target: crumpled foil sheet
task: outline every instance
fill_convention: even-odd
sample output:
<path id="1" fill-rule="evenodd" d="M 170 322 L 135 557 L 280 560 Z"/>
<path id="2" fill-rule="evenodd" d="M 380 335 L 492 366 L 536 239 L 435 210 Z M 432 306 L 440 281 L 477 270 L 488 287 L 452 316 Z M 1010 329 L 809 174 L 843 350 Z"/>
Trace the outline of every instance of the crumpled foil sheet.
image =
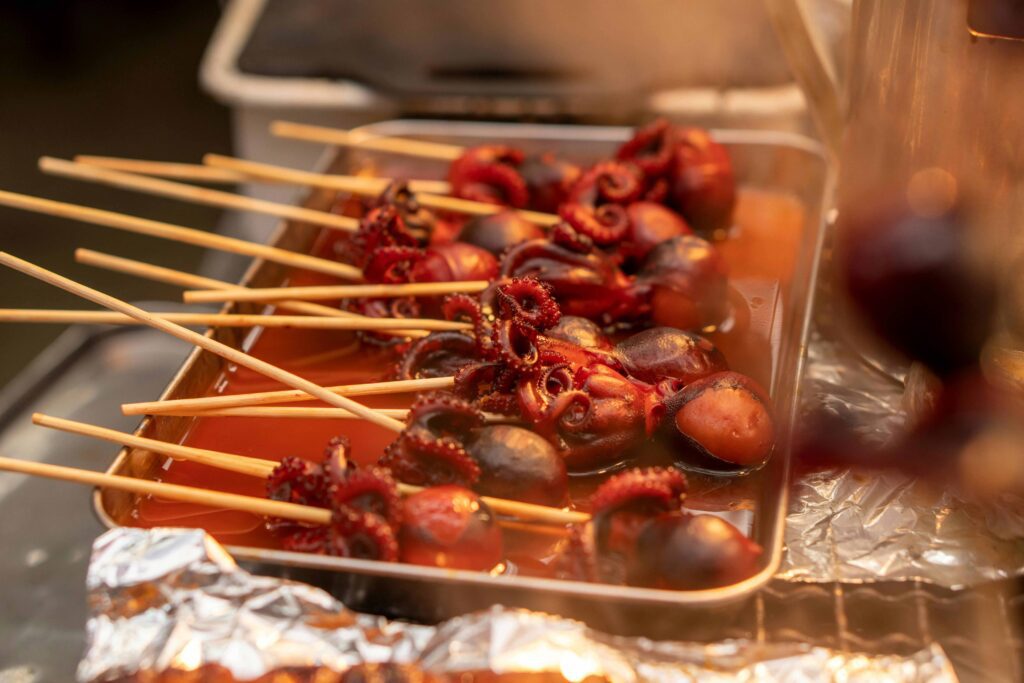
<path id="1" fill-rule="evenodd" d="M 534 612 L 497 607 L 454 619 L 432 628 L 349 612 L 327 593 L 304 584 L 253 575 L 239 568 L 221 547 L 201 530 L 120 528 L 107 532 L 96 541 L 87 581 L 92 615 L 87 626 L 88 646 L 77 676 L 83 682 L 111 680 L 144 671 L 191 670 L 210 664 L 224 666 L 239 680 L 253 679 L 284 667 L 325 667 L 339 672 L 360 662 L 413 663 L 438 674 L 488 670 L 498 672 L 555 672 L 574 682 L 594 675 L 612 683 L 717 681 L 871 681 L 937 683 L 957 681 L 951 665 L 937 644 L 907 657 L 863 655 L 795 644 L 776 645 L 739 641 L 701 644 L 614 637 L 593 632 L 581 623 Z"/>
<path id="2" fill-rule="evenodd" d="M 983 509 L 959 499 L 953 490 L 940 490 L 896 472 L 860 474 L 840 469 L 806 474 L 794 481 L 786 523 L 785 552 L 779 578 L 815 582 L 859 582 L 886 580 L 922 580 L 952 589 L 1024 573 L 1024 505 L 1019 501 L 994 501 Z M 863 438 L 881 445 L 904 425 L 903 387 L 872 368 L 850 350 L 849 344 L 815 333 L 809 346 L 802 389 L 803 411 L 822 410 L 855 417 Z"/>
<path id="3" fill-rule="evenodd" d="M 91 615 L 87 625 L 87 652 L 77 671 L 81 681 L 106 680 L 144 670 L 193 669 L 208 663 L 222 663 L 240 680 L 251 679 L 283 666 L 326 666 L 340 671 L 360 662 L 411 662 L 434 633 L 434 628 L 390 622 L 382 618 L 350 612 L 326 592 L 304 584 L 254 575 L 239 568 L 225 550 L 202 530 L 120 528 L 105 533 L 95 543 L 87 577 L 88 598 Z"/>

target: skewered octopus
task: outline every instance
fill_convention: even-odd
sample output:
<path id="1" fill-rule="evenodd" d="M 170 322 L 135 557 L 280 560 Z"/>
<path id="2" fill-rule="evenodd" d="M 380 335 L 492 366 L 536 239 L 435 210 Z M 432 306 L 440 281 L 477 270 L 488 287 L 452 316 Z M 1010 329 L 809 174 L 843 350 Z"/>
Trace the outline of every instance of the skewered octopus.
<path id="1" fill-rule="evenodd" d="M 726 316 L 727 283 L 725 263 L 712 244 L 680 229 L 658 227 L 658 218 L 626 221 L 631 228 L 629 240 L 621 244 L 622 251 L 613 253 L 597 248 L 591 227 L 574 227 L 567 222 L 554 227 L 549 237 L 537 237 L 538 228 L 515 214 L 489 216 L 466 225 L 460 235 L 467 240 L 421 247 L 396 206 L 385 204 L 367 212 L 346 253 L 346 259 L 361 268 L 368 282 L 385 284 L 479 280 L 532 277 L 548 284 L 565 314 L 586 317 L 602 325 L 652 323 L 695 330 L 718 323 Z M 350 304 L 361 314 L 376 316 L 416 317 L 423 314 L 426 300 L 422 298 L 364 299 Z M 651 212 L 635 204 L 614 215 Z M 500 263 L 492 252 L 505 249 Z M 635 274 L 628 274 L 623 265 L 639 269 Z M 609 184 L 595 178 L 594 183 Z M 602 205 L 621 209 L 620 205 Z"/>
<path id="2" fill-rule="evenodd" d="M 487 145 L 470 148 L 451 164 L 448 176 L 455 196 L 483 202 L 560 214 L 574 227 L 601 243 L 618 241 L 624 237 L 633 216 L 625 216 L 623 209 L 633 203 L 648 204 L 638 212 L 652 212 L 651 206 L 658 207 L 659 220 L 692 226 L 707 233 L 728 227 L 736 200 L 735 176 L 728 150 L 701 128 L 673 126 L 666 119 L 658 119 L 636 131 L 633 137 L 618 148 L 615 161 L 603 162 L 585 171 L 548 153 L 533 156 L 506 145 Z"/>
<path id="3" fill-rule="evenodd" d="M 618 149 L 616 159 L 632 162 L 640 169 L 648 196 L 663 202 L 683 216 L 690 225 L 703 232 L 710 232 L 728 227 L 736 200 L 736 182 L 731 160 L 727 148 L 713 140 L 707 130 L 690 127 L 674 127 L 662 118 L 637 130 L 633 137 Z"/>
<path id="4" fill-rule="evenodd" d="M 539 211 L 554 212 L 564 200 L 580 173 L 579 168 L 548 153 L 528 156 L 520 150 L 504 145 L 487 145 L 469 148 L 451 164 L 448 176 L 454 197 L 518 208 L 531 207 Z"/>
<path id="5" fill-rule="evenodd" d="M 667 468 L 635 469 L 613 476 L 600 486 L 591 497 L 592 522 L 576 529 L 558 563 L 561 578 L 671 589 L 706 589 L 735 583 L 756 574 L 762 549 L 725 520 L 709 514 L 691 514 L 682 505 L 688 483 L 682 472 Z"/>
<path id="6" fill-rule="evenodd" d="M 763 390 L 740 373 L 730 373 L 720 352 L 708 340 L 674 328 L 652 328 L 614 345 L 587 321 L 575 318 L 566 323 L 546 284 L 530 279 L 514 279 L 491 286 L 478 301 L 466 295 L 450 296 L 443 307 L 447 319 L 465 319 L 474 325 L 473 335 L 443 331 L 413 342 L 399 364 L 400 379 L 455 375 L 455 393 L 476 408 L 521 419 L 552 445 L 571 473 L 578 474 L 621 466 L 632 457 L 631 451 L 671 423 L 690 450 L 749 467 L 767 459 L 774 437 Z M 433 399 L 413 409 L 408 428 L 388 452 L 402 464 L 395 471 L 409 483 L 417 483 L 415 463 L 430 449 L 439 450 L 439 458 L 448 458 L 460 433 L 473 434 L 482 420 L 467 404 Z M 468 457 L 460 459 L 463 485 L 474 484 Z M 468 443 L 461 443 L 460 455 L 468 455 Z M 700 383 L 707 376 L 717 380 Z"/>
<path id="7" fill-rule="evenodd" d="M 285 457 L 267 479 L 267 495 L 269 499 L 331 509 L 333 514 L 331 524 L 326 526 L 304 526 L 297 523 L 272 520 L 269 526 L 281 535 L 283 549 L 298 552 L 323 553 L 345 557 L 393 561 L 399 557 L 396 533 L 402 521 L 402 502 L 391 474 L 383 468 L 356 469 L 347 457 L 348 441 L 337 437 L 326 449 L 324 463 L 315 463 L 291 456 Z"/>
<path id="8" fill-rule="evenodd" d="M 330 509 L 332 513 L 331 524 L 324 526 L 306 526 L 293 522 L 270 520 L 267 524 L 280 535 L 285 550 L 391 562 L 400 560 L 408 563 L 469 569 L 488 570 L 500 562 L 503 552 L 502 533 L 489 509 L 476 493 L 460 486 L 451 485 L 428 488 L 403 500 L 385 460 L 375 467 L 357 469 L 347 457 L 348 441 L 339 437 L 329 442 L 323 463 L 315 463 L 291 456 L 284 458 L 268 477 L 267 496 L 271 499 Z"/>

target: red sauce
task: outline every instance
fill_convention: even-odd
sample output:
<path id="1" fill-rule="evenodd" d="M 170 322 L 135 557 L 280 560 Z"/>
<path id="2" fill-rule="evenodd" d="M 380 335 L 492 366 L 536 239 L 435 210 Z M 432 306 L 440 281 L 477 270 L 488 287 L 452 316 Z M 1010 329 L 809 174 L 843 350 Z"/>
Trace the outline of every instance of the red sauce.
<path id="1" fill-rule="evenodd" d="M 805 223 L 802 205 L 792 197 L 752 190 L 741 192 L 736 214 L 737 227 L 720 246 L 730 268 L 734 311 L 731 322 L 710 336 L 726 355 L 732 369 L 750 375 L 769 388 L 781 327 L 782 295 L 790 280 Z M 318 459 L 330 437 L 343 434 L 351 440 L 354 460 L 361 463 L 373 463 L 393 437 L 391 432 L 359 420 L 345 420 L 219 417 L 197 419 L 183 441 L 187 445 L 275 460 L 287 455 Z M 388 349 L 356 344 L 352 333 L 270 329 L 261 331 L 248 351 L 254 355 L 325 386 L 387 380 L 395 358 Z M 141 500 L 134 519 L 139 526 L 183 526 L 204 528 L 221 541 L 236 545 L 276 547 L 276 539 L 264 529 L 262 519 L 254 515 L 150 498 Z M 734 479 L 691 477 L 693 489 L 687 504 L 694 508 L 723 511 L 740 529 L 749 529 L 757 476 Z M 263 495 L 263 480 L 176 460 L 168 465 L 163 481 L 256 496 Z M 210 387 L 207 396 L 279 390 L 282 386 L 243 368 L 232 369 Z M 511 559 L 520 558 L 521 571 L 535 573 L 537 561 L 554 541 L 517 533 L 506 533 L 506 548 Z M 358 397 L 361 402 L 374 407 L 407 407 L 413 399 L 412 395 Z M 296 285 L 332 283 L 331 277 L 296 271 L 289 282 Z M 582 503 L 597 482 L 575 481 L 573 496 Z M 316 251 L 329 256 L 334 237 L 326 238 Z M 322 405 L 318 401 L 291 405 Z"/>

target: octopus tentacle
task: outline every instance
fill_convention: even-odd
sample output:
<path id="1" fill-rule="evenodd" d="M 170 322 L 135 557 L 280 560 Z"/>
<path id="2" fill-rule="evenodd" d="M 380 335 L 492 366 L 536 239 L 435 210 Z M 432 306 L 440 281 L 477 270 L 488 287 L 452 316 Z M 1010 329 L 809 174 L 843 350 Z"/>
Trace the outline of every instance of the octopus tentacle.
<path id="1" fill-rule="evenodd" d="M 659 512 L 668 512 L 681 510 L 681 499 L 688 487 L 687 480 L 684 474 L 675 468 L 656 468 L 634 469 L 615 475 L 602 484 L 591 497 L 591 507 L 595 515 L 623 508 L 627 506 L 634 507 L 638 506 Z"/>
<path id="2" fill-rule="evenodd" d="M 646 177 L 653 178 L 665 175 L 668 171 L 674 155 L 671 137 L 671 126 L 666 119 L 660 118 L 637 130 L 632 138 L 621 146 L 616 154 L 616 158 L 630 161 L 637 165 Z"/>
<path id="3" fill-rule="evenodd" d="M 560 308 L 552 296 L 550 287 L 534 278 L 513 278 L 510 282 L 500 285 L 497 289 L 497 298 L 500 312 L 502 316 L 540 331 L 547 329 L 557 324 L 561 316 Z"/>
<path id="4" fill-rule="evenodd" d="M 470 456 L 461 440 L 471 430 L 483 424 L 483 415 L 470 403 L 448 395 L 429 394 L 420 398 L 410 409 L 407 426 L 393 443 L 388 446 L 379 464 L 389 469 L 401 481 L 415 485 L 457 484 L 464 486 L 472 486 L 480 478 L 480 467 Z"/>
<path id="5" fill-rule="evenodd" d="M 628 215 L 623 206 L 616 204 L 607 204 L 596 207 L 580 204 L 568 203 L 559 208 L 559 217 L 570 225 L 575 231 L 584 235 L 600 246 L 611 246 L 624 239 L 628 234 L 630 226 Z"/>
<path id="6" fill-rule="evenodd" d="M 577 231 L 569 224 L 563 221 L 555 225 L 551 230 L 549 236 L 551 242 L 568 250 L 576 253 L 585 254 L 592 252 L 594 248 L 594 241 L 588 236 Z"/>
<path id="7" fill-rule="evenodd" d="M 359 511 L 373 513 L 386 520 L 393 529 L 397 529 L 401 523 L 402 509 L 401 497 L 394 479 L 386 469 L 378 467 L 360 470 L 351 467 L 346 475 L 333 485 L 331 493 L 332 502 L 335 507 L 344 506 Z"/>
<path id="8" fill-rule="evenodd" d="M 399 210 L 394 206 L 389 204 L 371 209 L 361 220 L 357 231 L 351 241 L 352 261 L 361 267 L 365 267 L 366 263 L 381 247 L 418 247 L 418 241 L 408 230 Z"/>
<path id="9" fill-rule="evenodd" d="M 610 161 L 597 164 L 585 173 L 574 187 L 568 199 L 568 203 L 577 203 L 596 206 L 607 202 L 625 204 L 639 199 L 644 189 L 639 170 L 632 164 L 623 162 Z"/>
<path id="10" fill-rule="evenodd" d="M 391 562 L 398 561 L 398 545 L 394 530 L 384 519 L 372 513 L 358 511 L 347 508 L 335 510 L 329 530 L 327 549 L 328 554 L 345 557 Z"/>
<path id="11" fill-rule="evenodd" d="M 449 178 L 454 196 L 477 201 L 506 205 L 516 208 L 524 208 L 530 199 L 527 184 L 518 169 L 525 157 L 521 151 L 506 146 L 494 145 L 475 147 L 470 149 L 452 163 L 449 172 Z"/>
<path id="12" fill-rule="evenodd" d="M 478 359 L 478 345 L 476 337 L 460 332 L 444 331 L 434 333 L 413 342 L 399 361 L 396 373 L 398 379 L 418 379 L 434 377 L 450 376 L 467 363 Z"/>

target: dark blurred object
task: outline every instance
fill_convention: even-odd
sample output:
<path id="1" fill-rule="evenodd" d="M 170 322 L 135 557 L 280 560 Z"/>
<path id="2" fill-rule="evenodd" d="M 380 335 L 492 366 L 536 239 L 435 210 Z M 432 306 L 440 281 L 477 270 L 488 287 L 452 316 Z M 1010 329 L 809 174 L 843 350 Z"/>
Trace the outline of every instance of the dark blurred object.
<path id="1" fill-rule="evenodd" d="M 968 11 L 968 25 L 971 32 L 980 36 L 1024 40 L 1024 3 L 1019 0 L 969 0 Z"/>
<path id="2" fill-rule="evenodd" d="M 219 16 L 218 4 L 202 0 L 171 0 L 93 2 L 86 0 L 19 0 L 0 4 L 0 90 L 5 94 L 0 113 L 3 159 L 0 169 L 0 188 L 207 229 L 217 226 L 221 212 L 212 208 L 43 175 L 36 170 L 37 159 L 44 154 L 66 158 L 87 153 L 196 163 L 204 152 L 231 152 L 228 111 L 211 101 L 198 88 L 196 73 L 205 44 Z M 80 246 L 193 272 L 199 268 L 201 249 L 61 219 L 3 209 L 0 213 L 0 248 L 125 299 L 181 300 L 178 288 L 78 265 L 73 261 L 73 248 Z M 2 327 L 4 353 L 0 360 L 1 386 L 62 331 L 61 325 Z M 90 305 L 45 285 L 0 271 L 0 307 L 74 308 Z M 244 259 L 231 256 L 228 260 L 243 265 Z"/>
<path id="3" fill-rule="evenodd" d="M 1021 340 L 1024 340 L 1024 252 L 1012 264 L 1008 269 L 1003 291 L 1003 319 L 1010 332 Z"/>
<path id="4" fill-rule="evenodd" d="M 945 172 L 932 169 L 914 176 L 905 198 L 889 199 L 884 197 L 842 216 L 837 230 L 836 271 L 841 284 L 869 327 L 893 348 L 912 360 L 919 360 L 940 376 L 949 376 L 977 364 L 983 344 L 991 333 L 996 293 L 990 276 L 971 262 L 965 218 L 957 202 L 955 181 Z"/>

